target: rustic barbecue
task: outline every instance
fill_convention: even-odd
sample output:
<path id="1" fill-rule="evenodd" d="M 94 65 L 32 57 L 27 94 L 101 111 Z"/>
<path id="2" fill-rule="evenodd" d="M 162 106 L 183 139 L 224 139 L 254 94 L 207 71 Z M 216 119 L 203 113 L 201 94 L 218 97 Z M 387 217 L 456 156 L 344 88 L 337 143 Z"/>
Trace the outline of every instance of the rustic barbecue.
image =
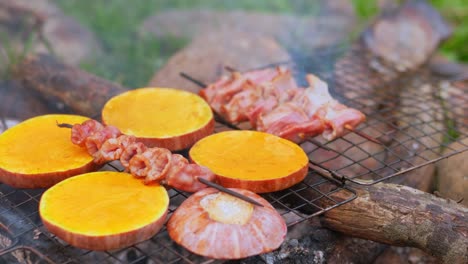
<path id="1" fill-rule="evenodd" d="M 468 86 L 463 81 L 453 82 L 447 77 L 433 74 L 427 63 L 441 41 L 448 37 L 450 30 L 438 14 L 427 5 L 412 1 L 393 15 L 386 15 L 371 26 L 355 44 L 348 48 L 329 47 L 312 51 L 275 64 L 257 65 L 254 72 L 277 71 L 304 88 L 319 79 L 307 79 L 307 74 L 312 73 L 328 84 L 330 95 L 343 105 L 361 112 L 366 118 L 349 127 L 357 133 L 339 133 L 326 139 L 321 137 L 301 137 L 299 141 L 308 158 L 308 172 L 304 180 L 284 190 L 261 194 L 262 198 L 272 205 L 285 221 L 289 231 L 287 239 L 277 251 L 245 259 L 243 263 L 272 263 L 297 259 L 308 263 L 339 262 L 345 260 L 370 262 L 382 252 L 386 245 L 409 246 L 420 248 L 446 263 L 462 263 L 468 258 L 467 209 L 455 201 L 437 198 L 427 192 L 437 162 L 467 151 L 468 126 L 467 122 Z M 95 251 L 75 248 L 47 231 L 39 218 L 38 207 L 44 189 L 17 189 L 0 183 L 0 263 L 18 262 L 39 263 L 111 262 L 136 263 L 217 263 L 217 261 L 194 254 L 175 243 L 168 235 L 179 236 L 176 231 L 164 228 L 150 239 L 119 250 Z M 49 110 L 51 103 L 57 111 L 83 115 L 99 120 L 102 107 L 113 96 L 125 92 L 126 88 L 60 62 L 52 56 L 34 55 L 28 57 L 14 69 L 14 76 L 22 90 L 35 91 L 42 99 L 31 107 Z M 250 128 L 250 124 L 237 123 L 246 119 L 225 110 L 236 108 L 227 101 L 215 106 L 215 132 L 229 131 Z M 383 29 L 397 35 L 408 24 L 418 43 L 425 43 L 422 47 L 408 43 L 394 43 L 391 34 L 380 34 Z M 190 193 L 171 188 L 168 192 L 170 200 L 168 215 L 173 215 L 176 209 L 189 199 Z M 25 119 L 24 113 L 18 113 L 13 104 L 8 104 L 8 115 L 0 112 L 1 127 L 9 127 L 12 119 Z M 200 90 L 218 79 L 204 77 L 185 70 L 183 75 L 198 83 Z M 220 65 L 219 77 L 223 75 L 238 77 L 239 73 Z M 121 163 L 109 162 L 102 170 L 123 171 Z M 186 149 L 171 155 L 184 164 L 189 154 Z M 111 143 L 119 145 L 126 144 L 129 137 L 119 137 L 115 134 Z M 337 235 L 322 226 L 345 234 Z M 303 226 L 308 226 L 306 235 L 301 233 Z M 254 69 L 250 67 L 238 72 L 247 72 Z M 372 240 L 357 240 L 348 236 Z M 109 150 L 116 150 L 108 143 Z"/>

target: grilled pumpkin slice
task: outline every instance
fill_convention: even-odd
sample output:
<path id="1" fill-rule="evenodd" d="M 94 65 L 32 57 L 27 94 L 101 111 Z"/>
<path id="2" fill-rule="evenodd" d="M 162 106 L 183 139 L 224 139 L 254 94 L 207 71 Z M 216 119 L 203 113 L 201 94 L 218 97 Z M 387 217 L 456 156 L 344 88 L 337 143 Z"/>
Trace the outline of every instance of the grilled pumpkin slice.
<path id="1" fill-rule="evenodd" d="M 285 189 L 303 180 L 307 174 L 308 168 L 308 158 L 304 151 L 297 145 L 292 142 L 270 134 L 254 131 L 226 131 L 209 136 L 197 142 L 191 149 L 189 153 L 190 157 L 194 163 L 208 167 L 218 176 L 216 181 L 225 187 L 246 189 L 258 193 L 272 192 Z"/>
<path id="2" fill-rule="evenodd" d="M 81 123 L 89 118 L 81 116 L 55 114 L 39 116 L 29 119 L 9 129 L 0 135 L 0 182 L 19 188 L 40 188 L 49 187 L 69 177 L 79 174 L 95 170 L 99 167 L 93 162 L 93 158 L 88 154 L 85 149 L 75 145 L 70 140 L 70 129 L 60 128 L 55 123 Z"/>
<path id="3" fill-rule="evenodd" d="M 106 250 L 122 248 L 150 238 L 156 234 L 164 224 L 168 210 L 169 198 L 166 189 L 159 185 L 145 185 L 138 179 L 127 173 L 104 171 L 85 174 L 70 178 L 61 182 L 47 190 L 42 196 L 39 207 L 40 216 L 46 228 L 52 233 L 72 245 L 81 248 L 95 250 Z"/>
<path id="4" fill-rule="evenodd" d="M 132 135 L 149 147 L 159 147 L 166 148 L 172 151 L 181 150 L 191 146 L 200 139 L 212 133 L 214 129 L 214 121 L 213 114 L 210 107 L 202 98 L 195 94 L 180 90 L 168 88 L 142 88 L 129 91 L 111 98 L 105 105 L 102 112 L 102 119 L 105 124 L 116 126 L 123 134 Z"/>

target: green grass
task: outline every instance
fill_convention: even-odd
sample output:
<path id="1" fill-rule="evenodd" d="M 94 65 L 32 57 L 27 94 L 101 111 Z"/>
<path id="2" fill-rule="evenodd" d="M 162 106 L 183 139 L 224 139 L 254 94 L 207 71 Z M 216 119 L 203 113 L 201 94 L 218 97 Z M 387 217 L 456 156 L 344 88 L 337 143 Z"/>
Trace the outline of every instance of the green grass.
<path id="1" fill-rule="evenodd" d="M 468 1 L 464 0 L 431 0 L 430 2 L 439 10 L 440 10 L 444 17 L 448 19 L 451 23 L 455 29 L 452 36 L 441 48 L 443 53 L 448 57 L 454 60 L 468 62 Z"/>
<path id="2" fill-rule="evenodd" d="M 279 13 L 291 13 L 305 15 L 315 13 L 318 5 L 312 0 L 227 0 L 223 1 L 201 0 L 140 0 L 136 1 L 120 0 L 56 0 L 66 14 L 70 15 L 92 30 L 100 40 L 104 49 L 103 54 L 98 54 L 92 59 L 83 63 L 82 68 L 105 78 L 119 82 L 128 87 L 141 87 L 146 85 L 153 73 L 163 65 L 171 55 L 186 44 L 188 40 L 169 37 L 162 39 L 140 35 L 137 31 L 139 26 L 147 17 L 159 11 L 169 9 L 208 8 L 222 10 L 240 9 Z M 430 0 L 453 23 L 457 26 L 454 35 L 442 48 L 443 52 L 451 58 L 462 61 L 468 61 L 468 30 L 468 0 Z M 352 0 L 358 16 L 363 24 L 378 13 L 378 8 L 375 0 Z"/>
<path id="3" fill-rule="evenodd" d="M 369 19 L 375 16 L 378 12 L 378 10 L 377 1 L 373 0 L 352 0 L 353 5 L 356 13 L 359 19 L 360 19 L 364 22 Z"/>
<path id="4" fill-rule="evenodd" d="M 468 0 L 428 0 L 428 2 L 434 6 L 453 27 L 453 34 L 441 47 L 441 52 L 447 57 L 452 60 L 467 63 L 468 61 Z M 352 0 L 354 6 L 358 17 L 363 21 L 366 21 L 376 15 L 379 11 L 375 0 Z M 399 2 L 404 2 L 400 0 Z"/>
<path id="5" fill-rule="evenodd" d="M 7 35 L 0 31 L 0 41 L 1 47 L 3 51 L 0 55 L 0 61 L 4 61 L 7 63 L 0 63 L 0 79 L 6 79 L 10 76 L 15 65 L 22 61 L 29 52 L 36 37 L 34 33 L 29 33 L 26 38 L 21 49 L 18 49 L 9 39 Z"/>

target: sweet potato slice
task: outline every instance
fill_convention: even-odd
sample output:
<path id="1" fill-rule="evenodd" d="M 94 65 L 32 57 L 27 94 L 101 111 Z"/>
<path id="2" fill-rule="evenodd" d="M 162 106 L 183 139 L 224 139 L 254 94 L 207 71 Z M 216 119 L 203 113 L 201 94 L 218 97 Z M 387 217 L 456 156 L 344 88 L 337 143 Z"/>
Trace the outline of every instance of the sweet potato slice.
<path id="1" fill-rule="evenodd" d="M 89 118 L 73 115 L 44 115 L 29 119 L 9 129 L 0 135 L 0 182 L 19 188 L 40 188 L 49 187 L 71 176 L 95 170 L 99 167 L 93 162 L 93 158 L 82 148 L 73 144 L 70 140 L 70 130 L 58 127 L 55 122 L 64 123 L 81 123 Z"/>
<path id="2" fill-rule="evenodd" d="M 139 180 L 127 173 L 105 171 L 84 174 L 64 180 L 47 190 L 42 196 L 39 207 L 40 216 L 45 226 L 49 231 L 73 246 L 94 250 L 106 250 L 122 248 L 150 238 L 156 234 L 164 224 L 168 210 L 169 198 L 166 189 L 159 185 L 145 185 Z"/>
<path id="3" fill-rule="evenodd" d="M 132 135 L 149 147 L 159 147 L 166 148 L 172 151 L 184 149 L 191 146 L 200 139 L 212 133 L 214 129 L 214 121 L 213 114 L 210 107 L 202 98 L 195 94 L 180 90 L 165 88 L 142 88 L 129 91 L 114 97 L 109 100 L 105 105 L 102 112 L 102 119 L 105 124 L 116 126 L 126 135 Z"/>
<path id="4" fill-rule="evenodd" d="M 247 190 L 237 189 L 233 190 L 251 198 L 263 205 L 263 207 L 257 206 L 211 188 L 206 188 L 190 196 L 174 213 L 169 220 L 167 226 L 169 234 L 172 239 L 192 252 L 204 256 L 219 259 L 237 259 L 269 252 L 279 247 L 283 242 L 287 232 L 287 228 L 284 220 L 279 214 L 267 201 L 256 194 Z"/>
<path id="5" fill-rule="evenodd" d="M 226 187 L 247 189 L 256 193 L 261 193 L 277 191 L 287 188 L 303 180 L 307 174 L 308 168 L 308 158 L 304 151 L 297 145 L 292 142 L 270 134 L 254 131 L 226 131 L 209 136 L 199 141 L 190 149 L 189 153 L 190 157 L 194 163 L 207 167 L 214 172 L 217 176 L 218 183 Z"/>

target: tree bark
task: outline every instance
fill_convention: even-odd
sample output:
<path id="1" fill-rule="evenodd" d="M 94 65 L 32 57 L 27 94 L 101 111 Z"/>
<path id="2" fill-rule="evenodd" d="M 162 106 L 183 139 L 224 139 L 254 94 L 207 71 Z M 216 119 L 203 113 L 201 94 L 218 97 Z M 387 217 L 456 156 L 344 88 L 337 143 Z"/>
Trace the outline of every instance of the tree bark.
<path id="1" fill-rule="evenodd" d="M 445 263 L 468 263 L 468 208 L 458 204 L 454 201 L 438 198 L 430 194 L 405 186 L 382 183 L 358 190 L 358 197 L 353 201 L 325 213 L 321 220 L 326 227 L 340 232 L 344 234 L 396 246 L 410 246 L 419 248 L 436 257 Z M 340 199 L 339 193 L 333 198 Z"/>
<path id="2" fill-rule="evenodd" d="M 112 97 L 127 90 L 120 85 L 98 77 L 74 67 L 63 64 L 54 58 L 48 55 L 38 55 L 28 57 L 22 62 L 14 68 L 14 77 L 19 80 L 27 87 L 35 90 L 39 92 L 44 96 L 46 100 L 54 102 L 61 102 L 70 108 L 74 113 L 93 117 L 99 116 L 103 105 Z"/>

